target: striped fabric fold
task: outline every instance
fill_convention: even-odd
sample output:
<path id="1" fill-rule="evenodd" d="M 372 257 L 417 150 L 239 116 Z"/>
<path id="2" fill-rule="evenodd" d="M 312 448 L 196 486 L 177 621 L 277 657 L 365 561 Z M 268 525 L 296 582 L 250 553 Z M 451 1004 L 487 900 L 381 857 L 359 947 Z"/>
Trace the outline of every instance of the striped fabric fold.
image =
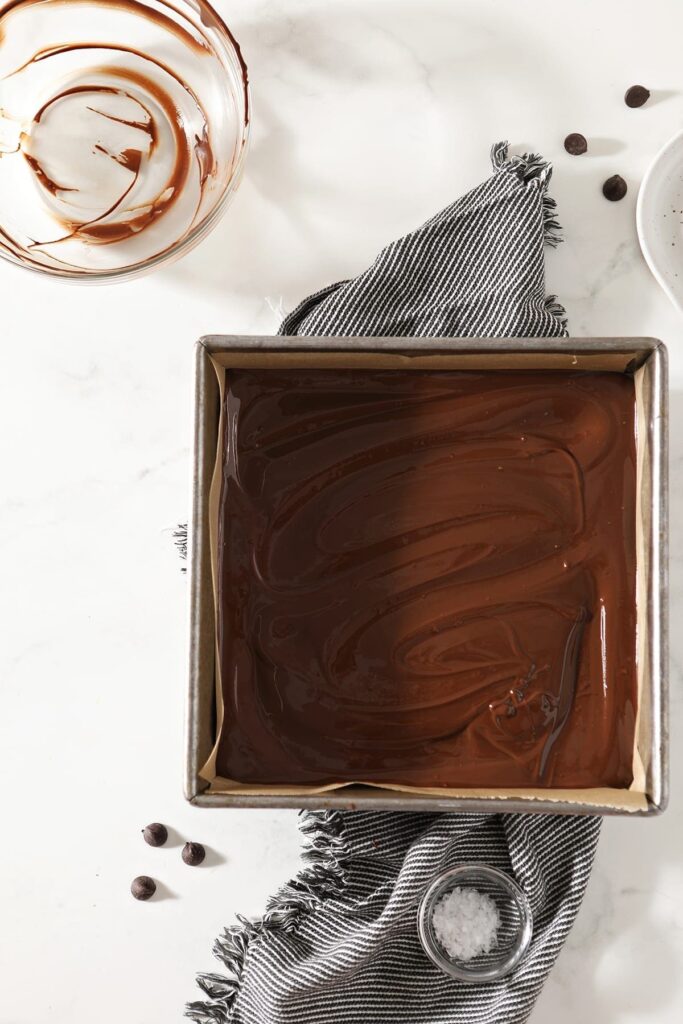
<path id="1" fill-rule="evenodd" d="M 527 1019 L 578 911 L 590 873 L 600 829 L 600 818 L 546 815 L 424 814 L 401 812 L 303 812 L 299 820 L 304 839 L 304 869 L 270 899 L 263 917 L 253 922 L 242 918 L 227 927 L 213 948 L 222 970 L 197 977 L 205 999 L 188 1004 L 186 1015 L 199 1024 L 520 1024 Z M 567 335 L 564 309 L 545 292 L 544 245 L 560 241 L 553 203 L 547 193 L 552 167 L 533 154 L 509 157 L 506 142 L 492 147 L 493 176 L 419 228 L 383 249 L 370 268 L 352 280 L 332 285 L 307 298 L 283 321 L 280 334 L 353 336 L 562 337 Z M 484 862 L 510 873 L 527 893 L 535 919 L 531 949 L 522 964 L 507 978 L 484 985 L 462 984 L 443 975 L 423 953 L 415 926 L 418 902 L 435 873 L 465 861 Z"/>
<path id="2" fill-rule="evenodd" d="M 506 142 L 492 147 L 493 176 L 430 219 L 423 226 L 387 246 L 367 270 L 354 279 L 327 287 L 306 299 L 283 321 L 279 333 L 285 335 L 480 337 L 533 337 L 566 336 L 566 317 L 555 297 L 545 295 L 544 244 L 556 245 L 560 240 L 554 200 L 547 193 L 552 168 L 535 154 L 508 157 Z"/>

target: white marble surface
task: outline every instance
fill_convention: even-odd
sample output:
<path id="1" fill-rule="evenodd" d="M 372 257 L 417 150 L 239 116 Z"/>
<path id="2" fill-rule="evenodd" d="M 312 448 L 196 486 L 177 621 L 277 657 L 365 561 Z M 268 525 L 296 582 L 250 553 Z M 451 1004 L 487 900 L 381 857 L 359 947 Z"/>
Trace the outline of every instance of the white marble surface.
<path id="1" fill-rule="evenodd" d="M 295 814 L 191 810 L 181 796 L 182 712 L 186 673 L 186 588 L 171 541 L 172 525 L 187 514 L 193 341 L 202 332 L 273 332 L 282 312 L 311 290 L 360 270 L 383 243 L 414 225 L 488 174 L 488 145 L 501 137 L 537 148 L 556 163 L 553 183 L 567 242 L 548 258 L 549 289 L 562 296 L 575 335 L 655 335 L 669 344 L 672 370 L 672 687 L 674 730 L 680 722 L 683 645 L 680 635 L 683 490 L 683 323 L 652 280 L 640 256 L 633 224 L 638 182 L 652 155 L 683 120 L 683 6 L 676 1 L 476 0 L 233 0 L 217 3 L 241 41 L 252 72 L 255 119 L 246 179 L 221 226 L 195 252 L 168 270 L 127 285 L 86 289 L 43 280 L 1 265 L 2 317 L 0 355 L 1 519 L 0 772 L 0 1021 L 4 1024 L 160 1024 L 179 1019 L 196 970 L 210 968 L 212 938 L 236 911 L 256 915 L 271 890 L 296 868 L 298 851 Z M 660 820 L 607 820 L 590 889 L 579 920 L 533 1014 L 533 1021 L 672 1024 L 683 1018 L 680 760 L 674 745 L 671 808 Z M 181 863 L 178 844 L 156 851 L 144 846 L 138 829 L 155 818 L 212 848 L 208 866 L 193 871 Z M 129 880 L 142 871 L 162 880 L 164 898 L 143 906 L 128 896 Z M 628 178 L 626 201 L 610 205 L 600 197 L 601 180 L 616 171 Z M 654 100 L 633 112 L 621 102 L 625 88 L 638 80 L 650 86 Z M 591 155 L 578 159 L 563 154 L 562 138 L 579 130 L 591 139 Z"/>

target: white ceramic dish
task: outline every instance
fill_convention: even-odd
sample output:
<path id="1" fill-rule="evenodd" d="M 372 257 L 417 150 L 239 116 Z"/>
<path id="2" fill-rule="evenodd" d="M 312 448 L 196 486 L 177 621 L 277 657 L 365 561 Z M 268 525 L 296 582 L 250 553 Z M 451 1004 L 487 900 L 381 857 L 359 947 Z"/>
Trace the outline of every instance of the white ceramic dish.
<path id="1" fill-rule="evenodd" d="M 679 131 L 658 153 L 645 174 L 638 197 L 636 215 L 638 236 L 642 252 L 654 276 L 678 310 L 683 313 L 683 131 Z"/>

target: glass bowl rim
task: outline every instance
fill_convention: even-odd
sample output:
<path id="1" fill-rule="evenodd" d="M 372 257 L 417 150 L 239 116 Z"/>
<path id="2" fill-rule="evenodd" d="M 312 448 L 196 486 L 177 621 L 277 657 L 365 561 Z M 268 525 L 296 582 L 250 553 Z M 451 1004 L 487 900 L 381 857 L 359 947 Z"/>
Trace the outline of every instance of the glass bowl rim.
<path id="1" fill-rule="evenodd" d="M 432 962 L 445 973 L 460 981 L 475 984 L 498 980 L 512 972 L 520 963 L 528 951 L 533 933 L 533 917 L 528 897 L 516 881 L 504 871 L 484 863 L 466 862 L 443 871 L 434 877 L 421 897 L 418 908 L 418 932 L 423 949 Z M 443 952 L 431 934 L 428 917 L 438 896 L 455 887 L 459 879 L 473 886 L 475 876 L 483 876 L 505 891 L 516 905 L 520 915 L 521 924 L 517 942 L 508 955 L 499 965 L 480 970 L 461 967 Z"/>
<path id="2" fill-rule="evenodd" d="M 191 9 L 201 17 L 203 13 L 210 15 L 212 24 L 224 49 L 223 53 L 217 53 L 222 63 L 226 55 L 235 61 L 242 80 L 242 88 L 237 91 L 241 98 L 239 114 L 238 153 L 229 178 L 215 205 L 187 234 L 168 249 L 131 266 L 114 269 L 96 270 L 64 270 L 47 267 L 31 266 L 13 254 L 0 251 L 0 259 L 32 274 L 72 283 L 95 284 L 113 283 L 120 280 L 131 280 L 157 268 L 173 262 L 193 249 L 211 230 L 224 213 L 240 182 L 249 145 L 252 103 L 248 69 L 239 44 L 225 21 L 208 0 L 174 0 L 178 5 L 175 12 L 182 13 L 182 7 Z M 8 0 L 0 0 L 0 19 L 5 9 L 13 6 Z"/>

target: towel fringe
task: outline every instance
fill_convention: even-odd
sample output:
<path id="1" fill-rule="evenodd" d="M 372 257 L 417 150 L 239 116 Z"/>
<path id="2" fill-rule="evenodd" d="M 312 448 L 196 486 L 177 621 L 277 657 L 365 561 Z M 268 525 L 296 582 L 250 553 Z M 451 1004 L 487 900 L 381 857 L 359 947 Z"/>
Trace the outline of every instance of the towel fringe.
<path id="1" fill-rule="evenodd" d="M 545 300 L 545 310 L 555 318 L 562 327 L 562 337 L 568 337 L 568 317 L 564 306 L 558 300 L 556 295 L 548 295 Z"/>
<path id="2" fill-rule="evenodd" d="M 544 243 L 555 248 L 562 240 L 562 229 L 556 217 L 556 202 L 547 192 L 552 173 L 552 163 L 543 159 L 539 154 L 530 153 L 508 156 L 509 144 L 506 140 L 493 144 L 491 151 L 491 162 L 495 172 L 510 171 L 518 176 L 520 181 L 542 189 L 542 202 Z"/>
<path id="3" fill-rule="evenodd" d="M 185 1015 L 197 1024 L 229 1024 L 240 988 L 249 946 L 254 938 L 278 931 L 291 932 L 299 924 L 302 914 L 312 911 L 325 899 L 339 893 L 346 883 L 346 844 L 343 832 L 343 817 L 338 811 L 301 811 L 299 826 L 304 836 L 305 847 L 302 855 L 306 865 L 295 878 L 281 888 L 270 900 L 263 916 L 255 921 L 237 915 L 237 924 L 227 927 L 214 945 L 213 954 L 227 969 L 227 975 L 208 973 L 197 976 L 197 983 L 208 998 L 186 1004 Z"/>

